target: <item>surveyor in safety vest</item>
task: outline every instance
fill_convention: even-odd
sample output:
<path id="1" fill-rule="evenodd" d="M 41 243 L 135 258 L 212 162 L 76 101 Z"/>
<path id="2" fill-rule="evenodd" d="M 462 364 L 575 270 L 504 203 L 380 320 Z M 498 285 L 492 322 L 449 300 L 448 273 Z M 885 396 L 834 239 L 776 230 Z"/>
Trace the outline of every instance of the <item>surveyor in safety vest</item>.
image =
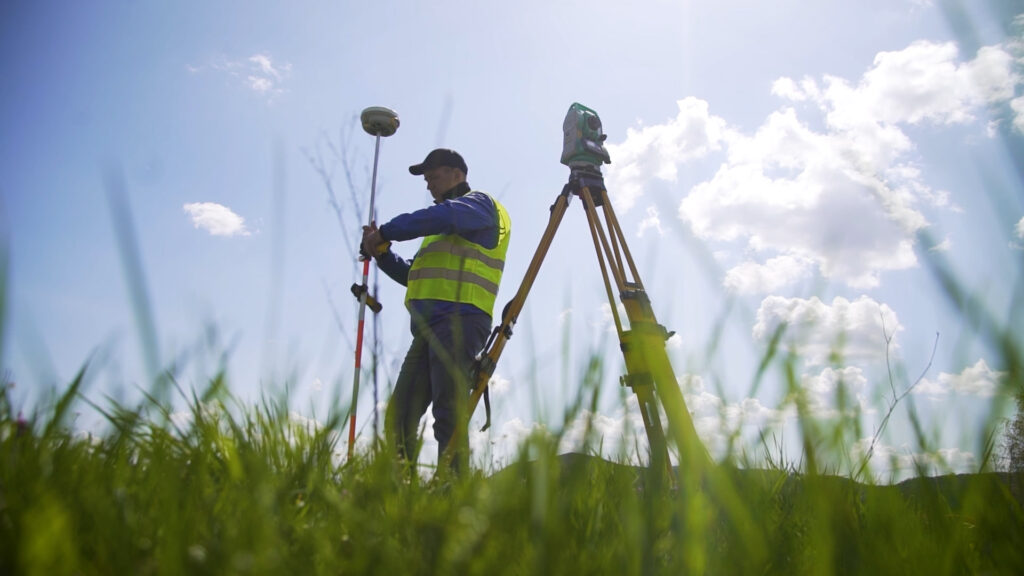
<path id="1" fill-rule="evenodd" d="M 379 226 L 364 227 L 362 251 L 374 255 L 380 269 L 397 282 L 407 287 L 405 302 L 411 317 L 412 342 L 401 367 L 386 413 L 386 432 L 401 458 L 412 464 L 418 460 L 417 430 L 420 419 L 431 404 L 439 461 L 450 443 L 459 417 L 465 419 L 471 383 L 470 373 L 475 355 L 483 348 L 491 326 L 493 310 L 503 270 L 510 233 L 510 219 L 504 207 L 489 194 L 471 189 L 466 180 L 468 169 L 463 157 L 451 149 L 435 149 L 420 163 L 409 167 L 410 174 L 423 176 L 435 205 L 396 217 Z M 412 260 L 406 260 L 390 250 L 390 242 L 423 238 L 420 248 Z M 468 456 L 468 446 L 455 446 L 453 464 L 459 468 Z"/>

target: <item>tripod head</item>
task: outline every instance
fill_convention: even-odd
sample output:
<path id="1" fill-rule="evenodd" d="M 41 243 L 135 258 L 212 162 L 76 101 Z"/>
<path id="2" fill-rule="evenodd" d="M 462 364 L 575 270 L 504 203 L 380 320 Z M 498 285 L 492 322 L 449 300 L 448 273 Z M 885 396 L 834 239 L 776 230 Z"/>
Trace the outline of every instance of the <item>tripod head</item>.
<path id="1" fill-rule="evenodd" d="M 584 188 L 588 188 L 595 207 L 600 207 L 605 203 L 607 191 L 604 183 L 603 176 L 599 167 L 591 165 L 585 165 L 571 167 L 569 178 L 563 189 L 562 195 L 573 195 L 580 196 Z"/>

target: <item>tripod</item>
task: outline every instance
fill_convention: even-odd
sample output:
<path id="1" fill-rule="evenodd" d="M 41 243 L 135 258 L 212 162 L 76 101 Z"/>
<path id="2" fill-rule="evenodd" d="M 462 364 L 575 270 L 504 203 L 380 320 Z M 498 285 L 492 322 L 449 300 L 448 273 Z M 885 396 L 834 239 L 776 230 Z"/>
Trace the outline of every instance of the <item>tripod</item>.
<path id="1" fill-rule="evenodd" d="M 637 397 L 651 451 L 650 469 L 656 470 L 664 466 L 673 478 L 667 439 L 671 439 L 680 450 L 680 459 L 694 464 L 696 458 L 707 462 L 709 458 L 695 430 L 666 351 L 665 342 L 672 335 L 657 321 L 607 194 L 600 168 L 592 165 L 571 166 L 570 177 L 552 207 L 549 222 L 517 293 L 503 310 L 501 323 L 492 332 L 477 360 L 468 410 L 470 418 L 484 393 L 526 299 L 572 197 L 577 195 L 583 203 L 625 363 L 627 374 L 620 378 L 621 384 L 630 388 Z M 616 302 L 616 294 L 624 309 L 628 322 L 628 329 L 624 328 Z M 669 426 L 667 435 L 661 421 L 659 401 L 664 407 Z M 466 434 L 467 419 L 461 419 L 457 433 Z M 598 207 L 604 214 L 603 222 L 599 216 Z"/>

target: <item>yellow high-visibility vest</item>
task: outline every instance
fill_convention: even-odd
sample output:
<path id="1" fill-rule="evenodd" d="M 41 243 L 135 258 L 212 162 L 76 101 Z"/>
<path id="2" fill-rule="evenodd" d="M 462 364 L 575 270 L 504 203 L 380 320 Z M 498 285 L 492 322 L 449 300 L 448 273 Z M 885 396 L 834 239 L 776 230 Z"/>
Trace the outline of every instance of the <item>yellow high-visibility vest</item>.
<path id="1" fill-rule="evenodd" d="M 493 310 L 503 269 L 510 236 L 510 219 L 504 207 L 491 196 L 496 209 L 498 220 L 498 243 L 491 250 L 455 234 L 434 235 L 425 237 L 409 271 L 405 303 L 408 308 L 410 300 L 423 300 L 427 299 L 470 304 L 493 316 Z"/>

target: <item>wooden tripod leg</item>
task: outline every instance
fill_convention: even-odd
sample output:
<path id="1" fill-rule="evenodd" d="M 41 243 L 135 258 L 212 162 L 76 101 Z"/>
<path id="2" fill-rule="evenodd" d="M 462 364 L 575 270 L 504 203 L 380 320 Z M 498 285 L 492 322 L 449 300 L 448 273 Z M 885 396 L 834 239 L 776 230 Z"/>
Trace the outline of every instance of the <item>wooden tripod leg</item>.
<path id="1" fill-rule="evenodd" d="M 503 310 L 501 322 L 481 353 L 477 372 L 475 378 L 465 417 L 457 419 L 455 433 L 456 437 L 468 441 L 468 424 L 488 384 L 490 378 L 508 340 L 512 334 L 512 327 L 516 322 L 565 213 L 571 198 L 571 191 L 567 186 L 552 205 L 548 224 L 518 290 L 513 298 Z M 440 458 L 439 467 L 448 465 L 454 455 L 449 448 Z"/>
<path id="2" fill-rule="evenodd" d="M 697 434 L 664 346 L 668 332 L 657 322 L 620 227 L 607 198 L 599 172 L 592 172 L 577 180 L 575 171 L 552 207 L 549 222 L 517 293 L 504 309 L 501 324 L 495 329 L 480 355 L 466 416 L 457 420 L 455 433 L 468 441 L 468 423 L 486 387 L 530 291 L 573 194 L 579 195 L 583 201 L 625 362 L 627 374 L 622 380 L 637 396 L 651 450 L 651 466 L 667 468 L 670 479 L 675 483 L 666 440 L 670 437 L 680 452 L 680 467 L 685 466 L 689 476 L 711 460 Z M 590 186 L 598 186 L 605 216 L 605 224 L 599 218 Z M 624 329 L 618 311 L 619 301 L 625 309 L 630 329 Z M 660 406 L 664 406 L 669 432 L 667 436 L 661 421 Z M 450 449 L 442 456 L 439 466 L 447 466 L 453 456 Z M 612 286 L 613 280 L 618 293 L 618 301 Z M 627 269 L 632 278 L 627 278 Z"/>
<path id="3" fill-rule="evenodd" d="M 609 302 L 614 312 L 627 372 L 622 383 L 629 386 L 638 397 L 651 450 L 652 466 L 660 466 L 660 461 L 664 462 L 672 476 L 665 431 L 660 422 L 658 401 L 665 409 L 670 435 L 680 452 L 680 465 L 695 466 L 711 461 L 697 434 L 670 362 L 665 345 L 668 333 L 657 321 L 625 239 L 611 205 L 604 197 L 602 204 L 605 217 L 603 226 L 597 214 L 597 208 L 589 189 L 584 187 L 580 194 L 587 212 L 602 274 L 608 289 Z M 625 309 L 629 330 L 623 330 L 616 309 L 617 302 L 610 291 L 609 269 L 617 287 L 619 299 Z M 596 191 L 602 195 L 607 194 L 604 189 Z"/>
<path id="4" fill-rule="evenodd" d="M 621 300 L 628 294 L 620 248 L 625 248 L 624 239 L 617 243 L 609 242 L 609 238 L 618 238 L 614 230 L 609 229 L 607 234 L 597 213 L 595 202 L 589 188 L 585 187 L 580 191 L 589 224 L 601 272 L 617 329 L 617 333 L 624 356 L 627 372 L 621 382 L 630 388 L 637 397 L 649 443 L 652 469 L 666 468 L 670 479 L 674 480 L 668 453 L 668 449 L 659 412 L 654 379 L 646 368 L 643 351 L 636 341 L 634 330 L 624 330 L 618 314 L 617 302 L 611 286 L 613 279 Z M 634 321 L 630 317 L 630 328 Z M 609 207 L 605 202 L 606 214 Z"/>

